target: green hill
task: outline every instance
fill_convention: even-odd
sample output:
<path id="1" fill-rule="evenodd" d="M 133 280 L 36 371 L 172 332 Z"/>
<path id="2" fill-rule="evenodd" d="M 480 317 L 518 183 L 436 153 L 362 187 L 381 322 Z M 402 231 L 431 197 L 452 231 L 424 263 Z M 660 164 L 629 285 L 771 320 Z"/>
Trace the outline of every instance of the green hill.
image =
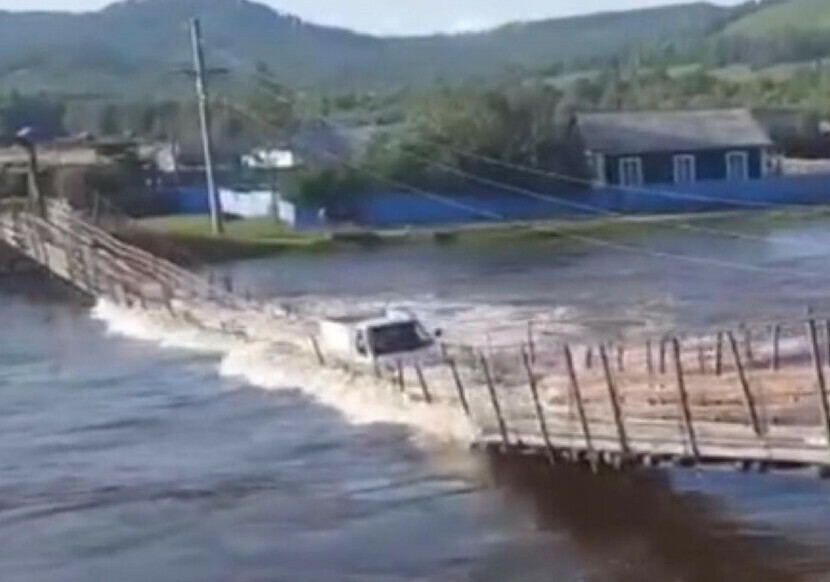
<path id="1" fill-rule="evenodd" d="M 211 63 L 238 69 L 238 64 L 228 53 L 250 64 L 263 62 L 285 82 L 297 85 L 353 86 L 427 83 L 440 79 L 454 81 L 493 74 L 516 65 L 529 68 L 547 67 L 556 63 L 612 57 L 670 42 L 699 42 L 729 17 L 731 11 L 703 2 L 668 7 L 514 24 L 479 33 L 401 38 L 384 38 L 311 24 L 248 0 L 127 0 L 94 12 L 75 14 L 54 12 L 0 13 L 0 86 L 2 90 L 95 92 L 153 94 L 185 87 L 184 81 L 175 82 L 171 70 L 189 63 L 189 46 L 185 23 L 190 17 L 201 17 Z"/>
<path id="2" fill-rule="evenodd" d="M 786 33 L 821 31 L 830 30 L 830 0 L 773 0 L 767 5 L 756 10 L 732 23 L 725 29 L 724 34 L 728 36 L 763 37 Z"/>

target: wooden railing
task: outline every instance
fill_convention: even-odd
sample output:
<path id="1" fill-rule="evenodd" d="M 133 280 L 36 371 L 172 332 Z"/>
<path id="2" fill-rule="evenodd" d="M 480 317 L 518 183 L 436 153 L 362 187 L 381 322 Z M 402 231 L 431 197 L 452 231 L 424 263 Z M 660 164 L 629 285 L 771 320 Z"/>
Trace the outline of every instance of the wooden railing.
<path id="1" fill-rule="evenodd" d="M 419 406 L 434 407 L 468 418 L 480 444 L 507 450 L 535 450 L 552 458 L 614 464 L 675 462 L 685 464 L 733 463 L 745 468 L 816 466 L 824 474 L 830 466 L 830 409 L 825 372 L 830 364 L 830 320 L 811 315 L 799 321 L 727 328 L 685 337 L 681 334 L 593 345 L 571 345 L 534 338 L 532 331 L 523 345 L 482 351 L 474 346 L 446 344 L 438 363 L 406 364 L 402 361 L 347 372 L 351 378 L 356 372 Z M 28 212 L 25 203 L 0 203 L 0 239 L 90 295 L 135 308 L 157 308 L 205 328 L 243 335 L 253 333 L 234 324 L 242 310 L 257 315 L 258 306 L 243 300 L 184 269 L 126 243 L 82 219 L 61 203 L 49 202 L 44 218 Z M 324 351 L 313 332 L 307 345 L 309 355 L 326 368 L 348 367 Z"/>
<path id="2" fill-rule="evenodd" d="M 587 346 L 535 345 L 532 356 L 529 344 L 488 354 L 481 352 L 471 363 L 468 348 L 445 346 L 443 365 L 426 367 L 390 366 L 376 371 L 377 376 L 416 401 L 454 406 L 477 426 L 480 443 L 505 450 L 535 449 L 554 458 L 579 459 L 590 462 L 655 464 L 669 461 L 682 464 L 734 463 L 743 468 L 817 466 L 823 474 L 830 465 L 830 412 L 825 375 L 830 358 L 830 323 L 807 319 L 799 323 L 773 326 L 764 331 L 732 330 L 686 341 L 674 336 L 628 344 Z"/>

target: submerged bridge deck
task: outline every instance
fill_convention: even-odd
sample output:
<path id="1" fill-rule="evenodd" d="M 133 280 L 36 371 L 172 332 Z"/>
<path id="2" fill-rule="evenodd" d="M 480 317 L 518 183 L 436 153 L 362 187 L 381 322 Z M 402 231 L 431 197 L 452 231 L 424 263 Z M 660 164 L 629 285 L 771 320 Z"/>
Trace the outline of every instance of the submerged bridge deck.
<path id="1" fill-rule="evenodd" d="M 30 212 L 23 201 L 0 205 L 0 241 L 92 297 L 104 299 L 125 308 L 246 341 L 279 343 L 313 364 L 349 380 L 351 390 L 382 390 L 417 407 L 437 424 L 456 418 L 468 419 L 476 445 L 538 453 L 559 460 L 617 465 L 636 463 L 728 464 L 743 468 L 816 467 L 823 476 L 830 470 L 830 411 L 824 370 L 830 361 L 830 322 L 811 319 L 689 335 L 680 333 L 634 341 L 575 346 L 529 338 L 523 346 L 483 351 L 471 345 L 446 344 L 440 364 L 398 364 L 366 370 L 348 370 L 321 352 L 314 325 L 273 306 L 240 298 L 184 269 L 123 242 L 83 219 L 64 204 L 49 201 L 44 215 Z"/>

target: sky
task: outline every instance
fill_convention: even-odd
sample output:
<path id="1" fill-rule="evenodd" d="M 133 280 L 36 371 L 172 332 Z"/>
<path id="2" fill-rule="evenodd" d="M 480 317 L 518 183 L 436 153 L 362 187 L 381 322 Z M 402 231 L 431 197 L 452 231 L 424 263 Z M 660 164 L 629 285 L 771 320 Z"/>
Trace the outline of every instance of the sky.
<path id="1" fill-rule="evenodd" d="M 457 32 L 481 29 L 516 20 L 528 20 L 609 10 L 622 10 L 650 6 L 684 3 L 690 0 L 258 0 L 277 9 L 297 15 L 308 21 L 378 34 L 418 34 L 434 32 Z M 0 10 L 65 10 L 78 11 L 98 9 L 111 2 L 107 0 L 0 0 Z M 715 0 L 718 4 L 735 5 L 739 0 Z"/>

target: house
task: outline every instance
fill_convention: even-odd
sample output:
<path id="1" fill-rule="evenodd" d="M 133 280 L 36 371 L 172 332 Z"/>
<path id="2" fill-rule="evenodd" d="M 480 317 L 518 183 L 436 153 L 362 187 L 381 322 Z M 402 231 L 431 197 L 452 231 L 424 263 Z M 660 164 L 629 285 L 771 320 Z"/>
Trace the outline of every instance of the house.
<path id="1" fill-rule="evenodd" d="M 241 163 L 243 168 L 254 170 L 282 170 L 295 168 L 298 164 L 297 158 L 292 150 L 277 148 L 259 148 L 241 156 Z"/>
<path id="2" fill-rule="evenodd" d="M 389 125 L 383 126 L 371 124 L 349 125 L 342 123 L 335 123 L 323 120 L 316 120 L 299 124 L 285 143 L 304 164 L 313 167 L 339 166 L 353 162 L 364 153 L 377 135 L 394 127 Z"/>
<path id="3" fill-rule="evenodd" d="M 152 149 L 152 158 L 159 175 L 160 182 L 166 185 L 181 185 L 185 186 L 202 185 L 205 178 L 204 151 L 201 142 L 192 141 L 188 142 L 171 142 L 155 144 Z M 230 148 L 215 147 L 213 149 L 213 161 L 215 174 L 219 180 L 235 173 L 239 166 L 239 159 L 238 152 Z"/>
<path id="4" fill-rule="evenodd" d="M 767 131 L 775 143 L 779 151 L 788 158 L 825 159 L 830 158 L 830 121 L 816 113 L 806 112 L 797 108 L 775 107 L 753 109 L 754 115 Z"/>
<path id="5" fill-rule="evenodd" d="M 722 110 L 579 113 L 574 121 L 584 148 L 590 173 L 597 187 L 610 186 L 638 187 L 658 184 L 687 185 L 699 182 L 734 182 L 760 179 L 775 171 L 772 139 L 748 109 Z"/>
<path id="6" fill-rule="evenodd" d="M 38 168 L 40 189 L 48 196 L 58 196 L 67 200 L 76 208 L 91 208 L 99 194 L 118 207 L 126 208 L 133 199 L 141 198 L 145 188 L 145 173 L 140 154 L 140 142 L 128 139 L 105 139 L 95 138 L 87 134 L 75 135 L 34 143 Z M 0 193 L 19 195 L 25 190 L 26 178 L 20 178 L 28 172 L 29 156 L 25 149 L 16 145 L 0 146 Z"/>

